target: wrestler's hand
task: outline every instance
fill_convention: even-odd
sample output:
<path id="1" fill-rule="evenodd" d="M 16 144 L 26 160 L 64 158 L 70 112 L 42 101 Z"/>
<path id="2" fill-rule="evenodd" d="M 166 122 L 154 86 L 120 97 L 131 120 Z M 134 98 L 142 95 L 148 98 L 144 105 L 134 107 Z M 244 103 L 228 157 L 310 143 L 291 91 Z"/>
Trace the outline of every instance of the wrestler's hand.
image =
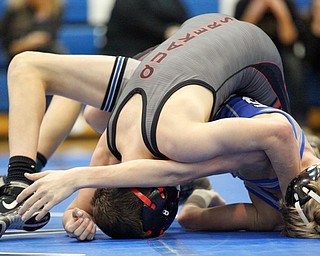
<path id="1" fill-rule="evenodd" d="M 280 17 L 284 15 L 291 15 L 288 7 L 285 1 L 281 0 L 266 0 L 268 6 L 270 10 L 276 17 L 276 18 Z"/>
<path id="2" fill-rule="evenodd" d="M 224 200 L 220 194 L 213 190 L 211 192 L 211 201 L 208 206 L 210 209 L 210 207 L 214 207 L 224 205 L 226 205 L 226 201 Z"/>
<path id="3" fill-rule="evenodd" d="M 96 233 L 96 225 L 93 221 L 91 215 L 90 215 L 85 211 L 78 208 L 74 208 L 74 209 L 67 210 L 70 211 L 68 219 L 65 223 L 64 227 L 66 231 L 69 236 L 75 238 L 80 241 L 84 241 L 93 240 Z"/>
<path id="4" fill-rule="evenodd" d="M 22 216 L 22 220 L 25 221 L 29 219 L 35 213 L 39 211 L 38 215 L 36 216 L 36 220 L 39 220 L 45 216 L 53 206 L 54 206 L 70 196 L 76 189 L 74 181 L 74 173 L 71 171 L 47 171 L 42 173 L 30 174 L 26 173 L 25 176 L 34 182 L 33 184 L 23 190 L 16 199 L 18 203 L 23 203 L 22 207 L 20 208 L 18 213 Z"/>
<path id="5" fill-rule="evenodd" d="M 188 199 L 186 203 L 191 202 L 193 202 L 194 204 L 195 200 L 196 200 L 199 207 L 204 208 L 208 208 L 217 206 L 224 205 L 226 204 L 225 200 L 215 191 L 213 189 L 209 190 L 203 189 L 195 189 Z M 202 202 L 201 206 L 199 200 L 201 198 L 203 202 Z"/>

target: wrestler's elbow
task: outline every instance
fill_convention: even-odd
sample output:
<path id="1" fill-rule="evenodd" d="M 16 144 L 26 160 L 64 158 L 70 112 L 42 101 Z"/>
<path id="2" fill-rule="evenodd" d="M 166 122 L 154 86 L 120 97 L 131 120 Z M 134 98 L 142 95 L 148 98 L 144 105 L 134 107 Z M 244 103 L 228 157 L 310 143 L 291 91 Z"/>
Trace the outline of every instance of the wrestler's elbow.
<path id="1" fill-rule="evenodd" d="M 181 210 L 177 217 L 177 220 L 178 222 L 184 229 L 192 231 L 199 230 L 201 229 L 201 225 L 199 222 L 199 215 L 198 210 L 196 207 L 192 206 L 184 206 Z"/>
<path id="2" fill-rule="evenodd" d="M 185 165 L 184 165 L 177 167 L 177 168 L 162 174 L 160 179 L 164 181 L 165 180 L 168 185 L 172 185 L 173 186 L 185 184 L 197 178 L 198 178 L 199 175 L 197 170 L 191 166 Z"/>
<path id="3" fill-rule="evenodd" d="M 290 123 L 286 121 L 279 121 L 274 123 L 270 129 L 271 131 L 271 135 L 266 138 L 269 144 L 274 146 L 279 145 L 285 145 L 289 146 L 290 145 L 295 145 L 291 143 L 295 143 L 295 138 L 294 133 L 292 127 Z"/>

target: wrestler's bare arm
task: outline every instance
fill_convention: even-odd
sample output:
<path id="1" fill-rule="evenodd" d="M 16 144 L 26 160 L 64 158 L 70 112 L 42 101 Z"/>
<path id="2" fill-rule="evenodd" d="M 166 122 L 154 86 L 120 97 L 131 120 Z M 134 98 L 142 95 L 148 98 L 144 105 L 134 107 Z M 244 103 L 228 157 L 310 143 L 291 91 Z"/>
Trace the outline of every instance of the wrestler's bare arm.
<path id="1" fill-rule="evenodd" d="M 284 196 L 288 184 L 300 171 L 300 158 L 297 143 L 291 125 L 288 121 L 277 117 L 273 118 L 230 118 L 208 123 L 204 123 L 199 131 L 193 131 L 200 136 L 193 136 L 194 142 L 189 146 L 193 149 L 193 153 L 199 152 L 199 157 L 214 157 L 219 155 L 243 152 L 248 152 L 260 150 L 264 151 L 269 159 L 274 170 L 279 180 L 281 190 Z M 196 145 L 202 145 L 198 148 Z"/>
<path id="2" fill-rule="evenodd" d="M 136 187 L 167 186 L 180 184 L 197 178 L 236 170 L 241 167 L 241 163 L 244 154 L 263 151 L 268 157 L 278 177 L 282 193 L 284 194 L 288 183 L 299 171 L 300 164 L 299 155 L 295 139 L 290 124 L 281 120 L 264 119 L 262 118 L 256 119 L 228 118 L 209 123 L 197 124 L 192 137 L 189 133 L 189 141 L 185 140 L 184 145 L 180 150 L 188 150 L 181 155 L 198 158 L 199 162 L 185 163 L 176 161 L 164 160 L 140 159 L 109 166 L 82 167 L 74 168 L 64 172 L 49 172 L 32 175 L 26 174 L 29 179 L 38 180 L 27 188 L 18 196 L 17 200 L 22 201 L 28 196 L 33 194 L 24 204 L 18 213 L 23 214 L 30 208 L 25 217 L 27 219 L 33 212 L 38 210 L 45 205 L 38 217 L 40 218 L 55 205 L 80 188 L 117 187 Z"/>
<path id="3" fill-rule="evenodd" d="M 93 240 L 96 230 L 94 221 L 92 218 L 93 210 L 92 199 L 96 190 L 95 188 L 84 188 L 80 189 L 76 197 L 67 208 L 63 216 L 63 224 L 65 229 L 69 236 L 73 237 L 77 237 L 78 240 Z M 98 143 L 90 163 L 91 166 L 100 166 L 114 164 L 120 163 L 111 153 L 106 146 L 106 138 L 104 132 Z"/>
<path id="4" fill-rule="evenodd" d="M 238 204 L 232 204 L 219 206 L 208 208 L 204 208 L 189 204 L 183 206 L 183 207 L 179 214 L 178 219 L 179 224 L 188 230 L 195 231 L 205 230 L 218 231 L 235 231 L 242 230 L 253 231 L 252 222 L 256 214 L 256 211 L 252 204 L 246 203 L 240 203 Z"/>
<path id="5" fill-rule="evenodd" d="M 179 213 L 178 218 L 179 224 L 189 230 L 201 230 L 224 231 L 236 231 L 240 230 L 255 231 L 279 231 L 282 223 L 280 212 L 268 205 L 260 199 L 251 194 L 250 195 L 253 203 L 238 203 L 225 205 L 209 206 L 203 202 L 208 199 L 210 191 L 202 191 L 198 194 L 196 190 L 189 198 L 183 206 Z"/>
<path id="6" fill-rule="evenodd" d="M 283 115 L 275 114 L 260 115 L 256 118 L 226 118 L 209 122 L 213 101 L 212 93 L 207 90 L 206 88 L 194 85 L 190 85 L 180 89 L 170 97 L 162 109 L 157 126 L 157 146 L 160 152 L 170 159 L 181 162 L 193 162 L 206 161 L 222 155 L 256 151 L 264 151 L 268 157 L 279 179 L 281 189 L 284 195 L 288 184 L 300 171 L 300 159 L 299 152 L 295 136 L 291 125 Z"/>
<path id="7" fill-rule="evenodd" d="M 37 218 L 40 217 L 48 211 L 55 205 L 69 196 L 78 189 L 85 188 L 112 187 L 139 187 L 162 186 L 174 186 L 185 183 L 196 178 L 238 170 L 239 167 L 247 168 L 250 165 L 261 161 L 265 156 L 263 152 L 251 152 L 253 153 L 236 154 L 218 157 L 208 161 L 196 163 L 184 163 L 168 160 L 163 160 L 141 159 L 113 165 L 96 166 L 86 167 L 79 167 L 64 171 L 48 171 L 32 175 L 27 175 L 28 178 L 35 180 L 34 184 L 25 189 L 17 198 L 18 202 L 22 201 L 28 196 L 33 194 L 30 198 L 25 201 L 18 214 L 22 214 L 24 219 L 27 219 L 37 210 L 44 206 Z M 96 150 L 94 155 L 98 158 L 103 158 L 107 152 L 103 150 L 99 151 Z M 105 145 L 105 137 L 102 137 L 97 145 Z"/>
<path id="8" fill-rule="evenodd" d="M 199 154 L 199 162 L 185 163 L 176 161 L 164 160 L 140 159 L 109 166 L 82 167 L 74 168 L 64 172 L 45 172 L 32 175 L 26 174 L 29 179 L 38 180 L 27 188 L 18 196 L 17 201 L 21 202 L 28 196 L 33 194 L 24 204 L 18 213 L 23 214 L 27 211 L 25 218 L 45 205 L 38 217 L 40 218 L 56 204 L 68 197 L 79 188 L 118 187 L 144 187 L 177 185 L 198 178 L 237 170 L 237 165 L 241 167 L 241 162 L 244 154 L 263 151 L 268 157 L 279 179 L 280 187 L 284 195 L 288 183 L 299 171 L 300 163 L 298 150 L 290 123 L 271 120 L 256 119 L 228 118 L 209 123 L 204 123 L 197 126 L 207 126 L 195 132 L 189 141 L 185 143 L 183 149 L 187 149 L 187 153 Z"/>
<path id="9" fill-rule="evenodd" d="M 206 161 L 222 155 L 258 151 L 264 151 L 269 159 L 279 179 L 281 189 L 284 195 L 288 184 L 300 171 L 300 158 L 297 143 L 290 123 L 282 116 L 278 114 L 269 114 L 264 117 L 254 118 L 226 118 L 211 122 L 199 122 L 192 119 L 182 118 L 177 123 L 172 130 L 166 129 L 162 125 L 163 131 L 158 133 L 162 139 L 158 139 L 158 146 L 161 152 L 170 159 L 182 162 L 193 162 Z M 200 108 L 194 111 L 189 107 L 188 117 L 192 116 L 199 117 L 195 114 Z M 164 124 L 170 125 L 164 122 Z"/>
<path id="10" fill-rule="evenodd" d="M 263 1 L 250 1 L 250 2 L 245 10 L 244 10 L 241 20 L 249 22 L 255 24 L 259 23 L 260 21 L 263 17 L 268 8 L 266 1 L 262 0 Z"/>

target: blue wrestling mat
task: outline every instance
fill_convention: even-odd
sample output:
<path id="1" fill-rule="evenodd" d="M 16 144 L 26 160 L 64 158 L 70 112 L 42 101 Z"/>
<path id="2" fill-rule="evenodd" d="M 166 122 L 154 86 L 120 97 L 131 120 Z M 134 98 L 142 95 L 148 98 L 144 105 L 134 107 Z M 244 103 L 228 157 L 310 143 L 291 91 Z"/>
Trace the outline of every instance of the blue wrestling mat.
<path id="1" fill-rule="evenodd" d="M 119 255 L 123 256 L 130 255 L 148 255 L 152 256 L 161 255 L 219 255 L 226 256 L 230 255 L 235 256 L 246 255 L 281 255 L 300 256 L 306 255 L 310 256 L 319 254 L 319 240 L 313 239 L 294 239 L 281 236 L 279 232 L 187 232 L 181 228 L 176 221 L 162 237 L 153 239 L 135 240 L 118 240 L 110 239 L 99 230 L 95 240 L 90 242 L 79 242 L 67 236 L 62 227 L 62 214 L 64 210 L 71 201 L 73 196 L 64 202 L 56 206 L 51 212 L 52 217 L 48 225 L 42 229 L 35 232 L 26 232 L 18 230 L 9 230 L 0 240 L 0 255 L 74 255 L 72 256 L 83 255 L 101 256 L 110 255 Z M 229 203 L 242 201 L 246 202 L 249 200 L 246 192 L 243 187 L 242 182 L 229 175 L 222 175 L 209 177 L 215 190 L 219 192 L 225 199 Z M 49 162 L 47 168 L 50 169 L 65 169 L 76 166 L 88 165 L 90 158 L 90 151 L 78 149 L 60 153 L 53 157 Z M 4 174 L 9 156 L 5 153 L 0 155 L 0 170 Z"/>

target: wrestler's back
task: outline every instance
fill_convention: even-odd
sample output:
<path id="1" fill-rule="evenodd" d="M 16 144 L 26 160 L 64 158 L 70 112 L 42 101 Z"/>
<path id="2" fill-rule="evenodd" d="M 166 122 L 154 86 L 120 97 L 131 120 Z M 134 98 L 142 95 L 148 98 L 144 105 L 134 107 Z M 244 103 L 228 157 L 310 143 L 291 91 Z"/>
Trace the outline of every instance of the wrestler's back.
<path id="1" fill-rule="evenodd" d="M 264 32 L 255 26 L 248 23 L 238 21 L 233 18 L 220 14 L 208 14 L 193 18 L 186 22 L 179 31 L 149 54 L 138 67 L 120 96 L 118 103 L 110 119 L 108 136 L 110 145 L 111 138 L 115 136 L 114 131 L 115 123 L 119 121 L 118 115 L 125 116 L 122 107 L 130 103 L 132 95 L 139 94 L 143 100 L 141 107 L 143 114 L 140 133 L 142 132 L 144 142 L 152 154 L 160 156 L 156 143 L 155 134 L 160 113 L 166 102 L 174 92 L 187 85 L 198 84 L 210 90 L 214 100 L 212 115 L 216 112 L 225 99 L 235 92 L 253 97 L 268 105 L 279 107 L 281 105 L 288 109 L 287 97 L 283 80 L 281 59 L 274 45 Z M 184 107 L 185 103 L 179 107 Z M 114 145 L 110 147 L 115 149 Z"/>

